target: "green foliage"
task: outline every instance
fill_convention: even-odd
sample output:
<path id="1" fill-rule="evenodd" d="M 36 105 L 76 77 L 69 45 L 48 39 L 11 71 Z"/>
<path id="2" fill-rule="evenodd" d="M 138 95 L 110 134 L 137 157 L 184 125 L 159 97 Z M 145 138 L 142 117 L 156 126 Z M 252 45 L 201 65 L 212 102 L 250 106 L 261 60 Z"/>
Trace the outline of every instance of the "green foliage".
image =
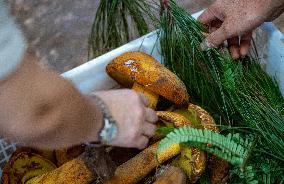
<path id="1" fill-rule="evenodd" d="M 160 42 L 165 65 L 179 76 L 183 80 L 186 85 L 191 98 L 192 102 L 204 107 L 209 113 L 229 126 L 241 126 L 249 130 L 259 138 L 258 143 L 260 151 L 273 157 L 284 164 L 284 118 L 283 114 L 284 100 L 275 81 L 266 74 L 261 68 L 257 61 L 248 58 L 237 60 L 233 60 L 225 50 L 212 49 L 205 51 L 200 51 L 200 44 L 204 38 L 202 33 L 207 31 L 184 10 L 176 4 L 175 0 L 170 0 L 167 7 L 162 15 L 161 20 Z"/>
<path id="2" fill-rule="evenodd" d="M 239 168 L 234 168 L 236 169 L 231 170 L 231 174 L 233 174 L 237 175 L 239 179 L 236 181 L 239 182 L 241 181 L 242 183 L 251 184 L 257 184 L 259 183 L 257 178 L 256 173 L 253 167 L 252 166 L 248 166 L 242 171 L 240 171 Z M 230 182 L 234 183 L 236 182 L 232 181 Z"/>
<path id="3" fill-rule="evenodd" d="M 158 147 L 158 153 L 169 147 L 170 145 L 178 143 L 182 143 L 190 147 L 196 147 L 203 150 L 220 157 L 226 160 L 234 165 L 238 165 L 241 167 L 244 163 L 248 155 L 248 151 L 250 150 L 251 144 L 249 140 L 242 140 L 237 137 L 230 134 L 226 136 L 204 129 L 197 129 L 190 127 L 181 127 L 183 128 L 176 129 L 172 132 L 167 135 L 160 143 Z M 207 145 L 210 144 L 210 146 Z"/>
<path id="4" fill-rule="evenodd" d="M 89 57 L 93 58 L 94 57 L 98 56 L 118 47 L 128 42 L 132 39 L 145 34 L 149 32 L 149 26 L 147 20 L 151 20 L 151 17 L 146 15 L 150 15 L 150 12 L 155 12 L 152 4 L 147 0 L 100 0 L 100 2 L 95 18 L 92 28 L 91 33 L 89 40 Z"/>
<path id="5" fill-rule="evenodd" d="M 165 136 L 172 132 L 173 130 L 174 132 L 174 128 L 171 128 L 163 127 L 158 129 L 157 128 L 156 133 L 157 133 L 161 135 Z"/>

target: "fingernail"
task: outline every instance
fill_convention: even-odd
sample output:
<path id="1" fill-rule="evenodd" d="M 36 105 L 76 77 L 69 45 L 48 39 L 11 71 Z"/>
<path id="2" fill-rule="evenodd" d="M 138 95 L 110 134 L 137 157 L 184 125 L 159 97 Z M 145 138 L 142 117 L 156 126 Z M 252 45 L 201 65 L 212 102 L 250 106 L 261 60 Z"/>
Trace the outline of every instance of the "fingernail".
<path id="1" fill-rule="evenodd" d="M 215 48 L 215 45 L 211 43 L 206 39 L 204 39 L 202 43 L 200 45 L 200 49 L 203 51 L 207 51 L 212 48 Z"/>

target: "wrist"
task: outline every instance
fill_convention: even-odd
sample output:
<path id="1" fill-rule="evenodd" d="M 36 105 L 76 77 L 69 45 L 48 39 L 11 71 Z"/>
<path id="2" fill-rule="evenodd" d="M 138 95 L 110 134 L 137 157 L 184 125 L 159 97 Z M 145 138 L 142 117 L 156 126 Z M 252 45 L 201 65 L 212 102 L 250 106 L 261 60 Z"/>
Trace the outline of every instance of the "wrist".
<path id="1" fill-rule="evenodd" d="M 98 122 L 94 122 L 97 124 L 97 128 L 95 128 L 95 139 L 94 139 L 88 144 L 91 145 L 95 144 L 96 145 L 109 144 L 115 139 L 117 135 L 118 129 L 116 122 L 111 114 L 108 107 L 105 103 L 100 97 L 93 93 L 94 94 L 92 94 L 88 96 L 92 99 L 91 100 L 96 107 L 94 108 L 98 109 L 100 117 L 99 116 Z"/>
<path id="2" fill-rule="evenodd" d="M 91 130 L 91 135 L 87 138 L 86 142 L 98 142 L 100 138 L 99 137 L 99 133 L 103 127 L 104 126 L 103 117 L 103 112 L 102 110 L 94 99 L 90 96 L 87 97 L 90 103 L 90 105 L 94 115 L 93 128 L 92 132 Z"/>

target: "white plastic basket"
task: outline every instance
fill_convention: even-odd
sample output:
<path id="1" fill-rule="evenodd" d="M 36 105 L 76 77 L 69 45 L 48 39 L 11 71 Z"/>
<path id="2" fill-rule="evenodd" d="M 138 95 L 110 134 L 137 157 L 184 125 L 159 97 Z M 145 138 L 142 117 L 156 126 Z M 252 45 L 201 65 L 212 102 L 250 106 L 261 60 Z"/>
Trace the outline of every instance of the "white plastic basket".
<path id="1" fill-rule="evenodd" d="M 106 74 L 105 69 L 106 65 L 114 58 L 128 51 L 141 51 L 150 54 L 160 62 L 162 59 L 159 45 L 157 41 L 158 37 L 155 31 L 144 36 L 103 55 L 69 71 L 61 75 L 72 82 L 83 94 L 86 94 L 96 90 L 107 90 L 115 88 L 119 85 Z M 284 35 L 271 23 L 266 23 L 259 27 L 254 35 L 258 52 L 261 58 L 260 59 L 262 64 L 270 75 L 274 76 L 279 84 L 282 94 L 284 94 Z M 5 163 L 16 148 L 15 144 L 6 143 L 4 139 L 0 139 L 0 167 L 3 168 Z M 197 17 L 202 13 L 200 11 L 192 16 Z M 1 169 L 0 171 L 0 176 L 3 174 Z"/>

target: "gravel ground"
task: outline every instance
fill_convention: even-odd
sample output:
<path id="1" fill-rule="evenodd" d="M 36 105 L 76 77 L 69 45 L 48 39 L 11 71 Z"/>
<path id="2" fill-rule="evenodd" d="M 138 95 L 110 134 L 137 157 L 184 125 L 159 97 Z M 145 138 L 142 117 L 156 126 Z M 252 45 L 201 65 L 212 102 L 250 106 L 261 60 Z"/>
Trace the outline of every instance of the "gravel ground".
<path id="1" fill-rule="evenodd" d="M 13 14 L 16 18 L 23 30 L 30 46 L 29 51 L 37 56 L 42 64 L 47 65 L 60 73 L 71 69 L 87 61 L 87 41 L 91 26 L 98 4 L 99 0 L 62 0 L 58 1 L 50 0 L 6 0 L 10 6 Z M 188 8 L 189 12 L 193 13 L 205 8 L 213 1 L 211 0 L 178 0 L 182 5 Z M 284 17 L 276 21 L 284 33 Z"/>

